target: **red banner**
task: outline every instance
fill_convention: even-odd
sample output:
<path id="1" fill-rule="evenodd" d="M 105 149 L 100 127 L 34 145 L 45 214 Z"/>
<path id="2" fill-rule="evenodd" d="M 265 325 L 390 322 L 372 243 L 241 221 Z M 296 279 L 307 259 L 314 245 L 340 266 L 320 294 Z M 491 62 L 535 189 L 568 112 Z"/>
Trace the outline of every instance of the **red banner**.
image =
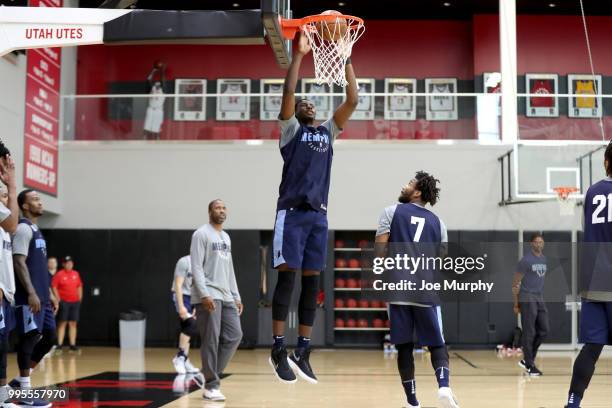
<path id="1" fill-rule="evenodd" d="M 27 50 L 25 125 L 24 132 L 25 136 L 24 161 L 24 185 L 55 196 L 57 195 L 57 182 L 60 96 L 61 60 L 61 48 L 46 48 Z M 30 7 L 62 7 L 62 0 L 30 0 Z"/>
<path id="2" fill-rule="evenodd" d="M 26 158 L 25 165 L 24 179 L 28 181 L 28 187 L 34 188 L 40 191 L 49 192 L 57 192 L 57 174 L 58 154 L 57 147 L 51 147 L 36 140 L 26 135 L 25 140 L 25 154 Z"/>

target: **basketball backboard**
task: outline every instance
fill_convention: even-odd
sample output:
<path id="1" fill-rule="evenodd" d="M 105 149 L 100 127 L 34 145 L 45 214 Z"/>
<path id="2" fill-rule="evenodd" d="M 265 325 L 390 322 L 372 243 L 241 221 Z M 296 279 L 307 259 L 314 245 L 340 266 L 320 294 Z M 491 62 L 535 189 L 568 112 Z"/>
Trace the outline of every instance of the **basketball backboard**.
<path id="1" fill-rule="evenodd" d="M 291 61 L 291 46 L 292 41 L 284 38 L 282 32 L 282 27 L 280 23 L 280 18 L 292 18 L 289 0 L 261 0 L 261 8 L 263 25 L 265 29 L 269 44 L 273 51 L 278 63 L 281 68 L 288 68 Z"/>
<path id="2" fill-rule="evenodd" d="M 499 158 L 502 172 L 502 205 L 555 199 L 557 195 L 555 188 L 564 187 L 577 188 L 577 192 L 571 195 L 577 198 L 582 198 L 589 186 L 605 177 L 603 161 L 603 151 L 607 142 L 594 141 L 560 140 L 536 140 L 530 141 L 520 140 L 515 143 L 514 148 L 503 156 Z"/>

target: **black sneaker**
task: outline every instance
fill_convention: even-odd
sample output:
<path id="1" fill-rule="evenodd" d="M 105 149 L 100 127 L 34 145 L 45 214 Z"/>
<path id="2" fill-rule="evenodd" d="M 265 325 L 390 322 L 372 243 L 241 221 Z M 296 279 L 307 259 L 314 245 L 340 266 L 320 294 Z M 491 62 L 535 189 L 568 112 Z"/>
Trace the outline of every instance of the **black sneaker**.
<path id="1" fill-rule="evenodd" d="M 538 377 L 543 375 L 543 373 L 534 365 L 532 366 L 527 368 L 527 374 L 532 377 Z"/>
<path id="2" fill-rule="evenodd" d="M 298 375 L 303 379 L 312 384 L 317 384 L 318 381 L 313 371 L 309 361 L 310 348 L 296 348 L 293 352 L 289 357 L 289 364 L 293 370 L 297 371 Z"/>
<path id="3" fill-rule="evenodd" d="M 69 348 L 70 351 L 73 352 L 78 352 L 80 349 L 75 345 L 70 345 Z"/>
<path id="4" fill-rule="evenodd" d="M 296 382 L 297 378 L 292 370 L 289 366 L 287 355 L 287 351 L 285 347 L 273 347 L 271 353 L 269 360 L 270 365 L 271 365 L 275 372 L 276 377 L 283 383 L 291 384 Z"/>
<path id="5" fill-rule="evenodd" d="M 527 370 L 527 366 L 524 359 L 523 359 L 518 362 L 518 365 L 525 370 Z"/>

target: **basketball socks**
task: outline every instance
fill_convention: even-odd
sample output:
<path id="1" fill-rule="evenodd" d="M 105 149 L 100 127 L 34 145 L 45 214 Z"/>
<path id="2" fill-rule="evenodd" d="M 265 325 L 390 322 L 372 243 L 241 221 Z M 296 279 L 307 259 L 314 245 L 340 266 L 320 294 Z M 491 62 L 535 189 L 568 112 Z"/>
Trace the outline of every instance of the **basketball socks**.
<path id="1" fill-rule="evenodd" d="M 0 386 L 0 405 L 9 399 L 9 392 L 10 386 L 8 385 L 2 385 L 4 386 Z"/>
<path id="2" fill-rule="evenodd" d="M 404 388 L 407 399 L 408 404 L 412 405 L 413 406 L 417 406 L 420 404 L 419 403 L 416 396 L 416 381 L 413 379 L 406 381 L 402 381 L 402 384 Z"/>
<path id="3" fill-rule="evenodd" d="M 437 381 L 440 388 L 445 387 L 449 387 L 449 383 L 450 371 L 448 367 L 440 367 L 435 370 L 435 372 Z"/>
<path id="4" fill-rule="evenodd" d="M 285 337 L 284 335 L 278 336 L 274 335 L 273 337 L 274 343 L 273 347 L 275 348 L 279 348 L 284 347 L 284 343 Z"/>
<path id="5" fill-rule="evenodd" d="M 572 376 L 568 398 L 568 408 L 578 408 L 585 392 L 588 387 L 594 373 L 596 364 L 599 358 L 604 345 L 598 344 L 587 343 L 582 348 L 574 363 Z"/>
<path id="6" fill-rule="evenodd" d="M 583 398 L 574 393 L 570 393 L 568 398 L 568 402 L 566 406 L 566 408 L 580 408 L 580 403 L 582 399 Z"/>
<path id="7" fill-rule="evenodd" d="M 298 339 L 297 348 L 305 349 L 308 348 L 310 342 L 310 338 L 302 336 L 298 336 Z"/>
<path id="8" fill-rule="evenodd" d="M 30 377 L 23 377 L 20 376 L 16 377 L 16 378 L 19 383 L 20 383 L 20 387 L 23 388 L 31 388 L 31 384 Z"/>

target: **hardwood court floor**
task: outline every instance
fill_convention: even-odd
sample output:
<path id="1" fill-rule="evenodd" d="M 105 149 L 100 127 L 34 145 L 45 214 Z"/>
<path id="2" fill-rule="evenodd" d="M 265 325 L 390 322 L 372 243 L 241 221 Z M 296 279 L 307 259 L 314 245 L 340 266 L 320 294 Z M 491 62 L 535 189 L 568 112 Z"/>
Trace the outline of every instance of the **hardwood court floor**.
<path id="1" fill-rule="evenodd" d="M 394 357 L 385 357 L 381 351 L 333 350 L 317 350 L 310 356 L 320 381 L 317 386 L 301 381 L 294 385 L 281 384 L 272 376 L 267 350 L 240 350 L 226 371 L 231 375 L 222 381 L 222 390 L 228 399 L 225 404 L 204 402 L 199 390 L 178 398 L 164 406 L 171 407 L 217 407 L 240 408 L 263 407 L 269 408 L 312 407 L 406 407 L 403 391 L 396 372 L 396 361 Z M 475 351 L 451 350 L 451 384 L 462 408 L 558 408 L 564 405 L 575 352 L 542 352 L 537 364 L 546 375 L 531 379 L 523 376 L 515 358 L 500 358 L 492 351 Z M 143 356 L 130 352 L 122 354 L 115 348 L 84 348 L 79 355 L 65 353 L 45 359 L 43 365 L 32 374 L 34 386 L 58 383 L 105 372 L 124 371 L 145 371 L 149 373 L 173 373 L 171 362 L 173 349 L 147 349 Z M 587 408 L 612 408 L 612 354 L 604 352 L 582 407 Z M 416 354 L 417 391 L 423 408 L 437 407 L 436 390 L 428 355 Z M 15 354 L 9 356 L 9 375 L 15 374 Z M 197 354 L 194 349 L 191 360 L 197 365 Z"/>

